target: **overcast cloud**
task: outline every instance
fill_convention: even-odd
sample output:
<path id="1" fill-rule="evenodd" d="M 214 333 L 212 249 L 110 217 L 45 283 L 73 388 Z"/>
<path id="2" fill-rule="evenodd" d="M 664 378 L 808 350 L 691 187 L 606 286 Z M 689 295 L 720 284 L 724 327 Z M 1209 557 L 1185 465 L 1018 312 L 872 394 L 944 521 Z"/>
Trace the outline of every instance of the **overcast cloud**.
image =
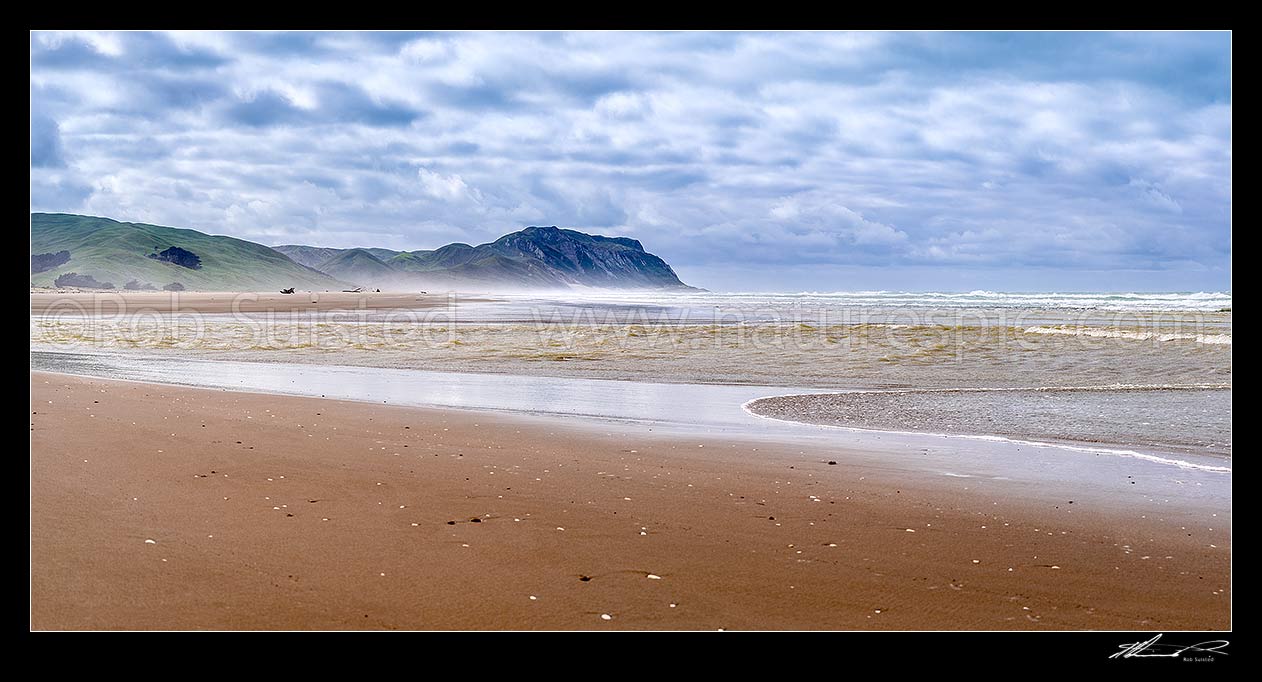
<path id="1" fill-rule="evenodd" d="M 1231 131 L 1230 34 L 532 33 L 442 34 L 38 33 L 31 34 L 31 208 L 193 228 L 273 244 L 433 248 L 455 240 L 478 244 L 530 224 L 637 237 L 691 284 L 721 290 L 964 289 L 1119 289 L 1224 290 L 1230 288 Z"/>

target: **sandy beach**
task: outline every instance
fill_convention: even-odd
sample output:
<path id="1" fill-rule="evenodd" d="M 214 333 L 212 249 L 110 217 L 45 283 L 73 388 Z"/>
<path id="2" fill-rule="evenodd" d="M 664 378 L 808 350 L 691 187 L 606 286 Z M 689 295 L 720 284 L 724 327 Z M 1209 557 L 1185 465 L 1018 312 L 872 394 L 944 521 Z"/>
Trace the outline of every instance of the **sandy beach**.
<path id="1" fill-rule="evenodd" d="M 30 30 L 29 347 L 30 628 L 31 632 L 808 632 L 863 639 L 861 646 L 806 649 L 786 656 L 854 655 L 883 667 L 904 659 L 1015 671 L 1054 664 L 1230 664 L 1233 626 L 1234 358 L 1231 30 L 1094 31 L 706 30 L 332 30 Z"/>
<path id="2" fill-rule="evenodd" d="M 780 446 L 724 438 L 645 435 L 621 425 L 471 411 L 413 408 L 123 382 L 32 372 L 31 432 L 31 624 L 34 629 L 1072 629 L 1174 630 L 1230 628 L 1230 514 L 1172 509 L 1158 500 L 1119 507 L 969 480 L 927 476 L 893 462 L 880 467 L 835 448 Z"/>
<path id="3" fill-rule="evenodd" d="M 336 310 L 424 309 L 445 306 L 451 302 L 447 294 L 348 292 L 318 292 L 298 291 L 293 294 L 247 292 L 61 292 L 32 290 L 30 297 L 30 315 L 69 314 L 115 315 L 150 312 L 164 313 L 175 312 L 219 313 L 296 312 Z"/>

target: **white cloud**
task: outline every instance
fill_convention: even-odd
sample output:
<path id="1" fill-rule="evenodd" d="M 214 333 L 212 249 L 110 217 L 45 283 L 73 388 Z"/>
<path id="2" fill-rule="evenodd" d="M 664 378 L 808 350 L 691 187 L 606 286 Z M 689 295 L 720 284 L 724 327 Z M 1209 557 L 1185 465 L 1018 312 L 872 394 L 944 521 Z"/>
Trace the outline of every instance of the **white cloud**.
<path id="1" fill-rule="evenodd" d="M 452 54 L 451 45 L 447 42 L 425 39 L 410 42 L 403 46 L 400 51 L 401 56 L 408 61 L 424 63 L 429 62 L 443 61 Z"/>
<path id="2" fill-rule="evenodd" d="M 633 118 L 642 116 L 649 111 L 651 106 L 647 96 L 641 93 L 616 92 L 602 97 L 597 101 L 595 107 L 596 111 L 613 118 Z"/>
<path id="3" fill-rule="evenodd" d="M 771 208 L 769 216 L 789 228 L 807 232 L 812 235 L 834 239 L 844 244 L 891 247 L 908 243 L 908 234 L 889 225 L 871 220 L 845 206 L 819 194 L 804 194 L 782 199 Z"/>
<path id="4" fill-rule="evenodd" d="M 1134 190 L 1150 204 L 1162 210 L 1178 214 L 1182 214 L 1182 206 L 1175 200 L 1154 183 L 1143 179 L 1132 178 L 1128 186 Z"/>
<path id="5" fill-rule="evenodd" d="M 1229 35 L 1069 34 L 1030 37 L 982 34 L 825 33 L 451 33 L 435 35 L 176 33 L 32 33 L 32 209 L 88 212 L 282 242 L 426 248 L 454 240 L 478 242 L 533 223 L 629 234 L 675 265 L 708 268 L 795 264 L 877 267 L 962 263 L 970 268 L 1034 266 L 1230 271 L 1231 128 Z"/>
<path id="6" fill-rule="evenodd" d="M 470 190 L 459 174 L 444 175 L 421 167 L 417 172 L 418 179 L 424 193 L 433 198 L 447 201 L 472 200 L 476 201 L 480 198 L 476 190 Z"/>

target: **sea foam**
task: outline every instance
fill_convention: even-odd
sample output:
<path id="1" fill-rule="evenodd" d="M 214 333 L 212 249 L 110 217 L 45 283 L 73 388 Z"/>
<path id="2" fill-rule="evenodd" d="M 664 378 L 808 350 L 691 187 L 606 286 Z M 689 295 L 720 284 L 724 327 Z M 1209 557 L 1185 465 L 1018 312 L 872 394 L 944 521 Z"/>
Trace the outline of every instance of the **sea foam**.
<path id="1" fill-rule="evenodd" d="M 1205 334 L 1177 333 L 1154 331 L 1141 331 L 1096 327 L 1031 326 L 1023 330 L 1026 334 L 1060 335 L 1101 338 L 1108 338 L 1143 341 L 1152 340 L 1165 342 L 1174 341 L 1192 341 L 1196 343 L 1212 345 L 1232 345 L 1232 336 L 1228 334 Z"/>

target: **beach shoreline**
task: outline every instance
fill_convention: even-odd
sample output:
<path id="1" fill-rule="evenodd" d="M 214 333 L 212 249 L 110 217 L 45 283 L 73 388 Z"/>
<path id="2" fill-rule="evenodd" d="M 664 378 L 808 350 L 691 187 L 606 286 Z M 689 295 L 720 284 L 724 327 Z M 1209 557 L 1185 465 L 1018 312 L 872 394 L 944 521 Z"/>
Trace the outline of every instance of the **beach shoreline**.
<path id="1" fill-rule="evenodd" d="M 1079 388 L 863 391 L 764 396 L 742 405 L 748 413 L 762 418 L 834 428 L 892 433 L 919 433 L 988 440 L 1001 439 L 1032 444 L 1140 454 L 1166 459 L 1184 466 L 1231 471 L 1231 389 L 1230 385 L 1145 388 L 1103 387 Z M 1139 392 L 1181 398 L 1185 412 L 1198 417 L 1173 424 L 1144 422 L 1146 403 L 1121 414 L 1109 404 Z M 1095 399 L 1091 405 L 1074 405 L 1075 410 L 1049 411 L 1045 405 L 1030 404 L 1031 397 L 1072 395 L 1082 404 L 1081 395 Z M 933 412 L 931 398 L 952 408 Z M 1202 461 L 1197 465 L 1177 458 L 1189 455 Z M 994 396 L 1004 400 L 983 401 L 976 398 Z M 1207 422 L 1205 414 L 1214 414 L 1216 422 Z M 1089 428 L 1084 426 L 1087 417 L 1095 417 Z M 1210 400 L 1187 400 L 1206 395 Z M 1159 427 L 1164 437 L 1152 436 Z"/>
<path id="2" fill-rule="evenodd" d="M 86 315 L 111 317 L 153 313 L 187 313 L 210 314 L 239 313 L 278 313 L 353 310 L 423 310 L 453 306 L 460 295 L 453 293 L 354 292 L 298 291 L 292 294 L 269 292 L 214 292 L 192 291 L 167 292 L 113 291 L 37 291 L 32 289 L 30 296 L 30 315 L 35 316 Z M 468 296 L 469 300 L 487 300 Z"/>
<path id="3" fill-rule="evenodd" d="M 1119 508 L 1080 499 L 1058 503 L 1000 482 L 936 477 L 811 443 L 777 444 L 726 435 L 651 434 L 619 424 L 578 424 L 558 418 L 351 402 L 124 382 L 32 371 L 32 628 L 37 629 L 1100 629 L 1224 629 L 1230 627 L 1230 508 L 1216 514 L 1149 503 Z"/>

